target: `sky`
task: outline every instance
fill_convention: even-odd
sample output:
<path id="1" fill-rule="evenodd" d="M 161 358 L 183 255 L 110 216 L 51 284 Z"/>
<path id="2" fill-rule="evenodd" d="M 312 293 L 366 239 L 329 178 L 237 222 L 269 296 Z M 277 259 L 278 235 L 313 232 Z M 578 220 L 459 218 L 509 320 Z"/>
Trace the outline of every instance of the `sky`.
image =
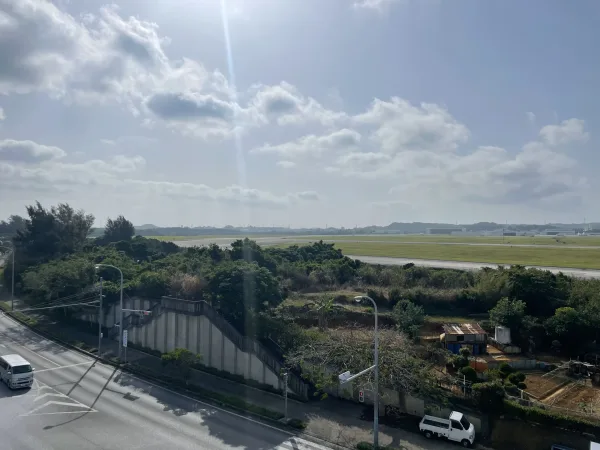
<path id="1" fill-rule="evenodd" d="M 525 223 L 600 221 L 599 141 L 600 131 L 600 65 L 596 56 L 600 35 L 600 3 L 595 0 L 572 2 L 553 0 L 454 1 L 434 0 L 137 0 L 0 0 L 0 219 L 25 212 L 25 206 L 39 200 L 46 207 L 65 202 L 95 215 L 97 226 L 121 214 L 137 225 L 149 223 L 161 226 L 232 226 L 350 227 L 416 221 L 458 223 L 485 221 Z"/>

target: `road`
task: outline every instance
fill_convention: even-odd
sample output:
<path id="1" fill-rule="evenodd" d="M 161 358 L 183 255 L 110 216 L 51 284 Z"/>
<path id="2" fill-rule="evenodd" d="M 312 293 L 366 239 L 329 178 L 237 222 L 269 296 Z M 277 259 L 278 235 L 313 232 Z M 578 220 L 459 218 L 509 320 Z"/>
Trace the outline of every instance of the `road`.
<path id="1" fill-rule="evenodd" d="M 477 270 L 486 267 L 498 267 L 498 264 L 479 262 L 470 262 L 401 258 L 349 255 L 345 255 L 351 258 L 360 260 L 370 264 L 393 265 L 402 265 L 410 263 L 421 266 L 456 269 L 463 270 Z M 554 273 L 562 272 L 567 275 L 580 278 L 593 278 L 600 279 L 600 270 L 536 266 L 526 266 L 550 271 Z M 239 238 L 202 238 L 184 241 L 174 241 L 177 245 L 182 247 L 203 246 L 215 243 L 223 247 L 226 247 Z M 282 237 L 257 237 L 253 239 L 260 245 L 267 246 L 281 244 L 307 244 L 311 240 Z M 357 242 L 367 242 L 398 243 L 398 241 L 392 241 L 340 240 L 330 239 L 325 242 L 338 242 L 342 243 Z M 468 243 L 463 245 L 489 245 L 491 244 Z M 531 244 L 513 245 L 518 246 L 531 247 Z M 545 245 L 539 247 L 548 248 L 552 248 L 552 245 Z M 596 247 L 581 247 L 588 249 Z M 448 243 L 445 245 L 456 245 Z M 562 246 L 559 248 L 566 248 Z"/>
<path id="2" fill-rule="evenodd" d="M 10 391 L 4 384 L 0 384 L 0 448 L 19 450 L 119 450 L 133 449 L 156 450 L 173 449 L 238 450 L 327 450 L 325 447 L 300 439 L 280 430 L 220 409 L 147 382 L 97 362 L 91 358 L 47 340 L 2 314 L 0 318 L 0 354 L 18 353 L 28 360 L 35 369 L 35 382 L 31 390 Z"/>

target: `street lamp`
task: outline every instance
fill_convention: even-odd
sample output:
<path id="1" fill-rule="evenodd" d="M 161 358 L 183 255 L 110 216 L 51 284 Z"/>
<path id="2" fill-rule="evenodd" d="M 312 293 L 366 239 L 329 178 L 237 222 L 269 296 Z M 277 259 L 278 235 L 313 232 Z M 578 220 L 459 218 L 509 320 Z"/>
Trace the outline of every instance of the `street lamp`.
<path id="1" fill-rule="evenodd" d="M 11 247 L 1 245 L 5 243 L 1 240 L 0 242 L 0 247 L 10 250 L 11 250 L 12 254 L 12 267 L 11 286 L 11 310 L 14 310 L 14 286 L 15 280 L 14 282 L 15 276 L 15 255 L 16 249 L 13 243 Z"/>
<path id="2" fill-rule="evenodd" d="M 361 295 L 363 296 L 356 296 L 354 299 L 358 304 L 364 300 L 368 300 L 373 304 L 375 320 L 374 323 L 374 366 L 371 367 L 374 369 L 374 422 L 373 428 L 374 436 L 374 448 L 378 448 L 378 434 L 379 412 L 379 405 L 378 382 L 379 375 L 378 356 L 378 311 L 376 302 L 369 296 Z M 345 375 L 346 381 L 349 381 L 348 376 L 350 374 L 341 374 Z M 342 381 L 342 376 L 339 377 Z"/>
<path id="3" fill-rule="evenodd" d="M 121 359 L 122 346 L 123 332 L 123 274 L 121 270 L 117 267 L 113 265 L 107 264 L 96 264 L 94 269 L 98 270 L 102 267 L 112 268 L 118 270 L 120 274 L 120 314 L 119 331 L 119 335 L 118 354 L 119 362 Z"/>

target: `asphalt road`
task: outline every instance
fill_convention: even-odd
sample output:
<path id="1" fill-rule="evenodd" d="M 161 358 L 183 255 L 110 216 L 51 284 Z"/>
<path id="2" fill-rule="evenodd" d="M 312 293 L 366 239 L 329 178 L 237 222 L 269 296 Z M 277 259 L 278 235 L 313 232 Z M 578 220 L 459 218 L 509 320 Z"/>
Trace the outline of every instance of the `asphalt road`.
<path id="1" fill-rule="evenodd" d="M 463 270 L 477 270 L 486 267 L 498 267 L 498 264 L 479 262 L 470 262 L 435 260 L 367 256 L 345 255 L 351 258 L 360 260 L 370 264 L 393 265 L 403 265 L 409 263 L 413 263 L 421 266 L 456 269 Z M 581 269 L 539 266 L 526 266 L 550 271 L 554 273 L 562 272 L 573 277 L 586 278 L 600 278 L 600 270 Z M 214 243 L 224 247 L 228 246 L 238 238 L 204 238 L 184 241 L 175 241 L 173 242 L 182 247 L 204 246 Z M 281 244 L 307 244 L 311 240 L 279 237 L 257 237 L 253 239 L 260 245 L 267 246 Z M 365 242 L 398 243 L 398 241 L 392 241 L 340 240 L 331 239 L 324 242 L 338 242 L 342 243 L 357 242 Z M 490 245 L 490 244 L 468 243 L 463 245 Z M 513 246 L 531 247 L 535 245 L 527 244 Z M 539 247 L 548 248 L 552 248 L 552 245 L 545 245 Z M 457 245 L 452 242 L 445 245 Z M 581 247 L 588 249 L 596 247 Z M 491 244 L 493 245 L 504 245 L 502 244 Z M 563 245 L 559 248 L 566 248 Z M 434 244 L 429 241 L 428 244 Z"/>
<path id="2" fill-rule="evenodd" d="M 182 449 L 225 450 L 327 450 L 322 446 L 297 438 L 279 429 L 250 420 L 123 373 L 45 339 L 2 314 L 0 318 L 0 355 L 18 353 L 28 360 L 35 369 L 34 386 L 29 390 L 12 391 L 0 383 L 0 448 L 19 450 L 110 450 L 140 449 L 149 450 Z"/>

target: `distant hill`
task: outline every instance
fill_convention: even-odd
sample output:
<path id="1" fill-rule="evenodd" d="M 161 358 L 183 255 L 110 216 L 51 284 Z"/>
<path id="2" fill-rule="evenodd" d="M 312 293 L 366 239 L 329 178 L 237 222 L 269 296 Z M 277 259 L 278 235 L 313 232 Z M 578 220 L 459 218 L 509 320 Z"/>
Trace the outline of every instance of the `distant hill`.
<path id="1" fill-rule="evenodd" d="M 141 227 L 136 227 L 137 234 L 144 236 L 211 236 L 226 235 L 230 236 L 263 235 L 343 235 L 354 234 L 358 235 L 377 234 L 416 234 L 425 233 L 428 228 L 463 228 L 467 231 L 478 232 L 492 231 L 502 229 L 517 231 L 538 231 L 556 229 L 571 229 L 575 231 L 582 231 L 594 224 L 500 224 L 492 222 L 481 222 L 473 224 L 458 224 L 413 222 L 409 223 L 395 222 L 385 226 L 373 226 L 357 228 L 294 228 L 272 227 L 238 227 L 228 226 L 220 228 L 216 227 L 156 227 L 152 225 L 145 225 Z"/>

